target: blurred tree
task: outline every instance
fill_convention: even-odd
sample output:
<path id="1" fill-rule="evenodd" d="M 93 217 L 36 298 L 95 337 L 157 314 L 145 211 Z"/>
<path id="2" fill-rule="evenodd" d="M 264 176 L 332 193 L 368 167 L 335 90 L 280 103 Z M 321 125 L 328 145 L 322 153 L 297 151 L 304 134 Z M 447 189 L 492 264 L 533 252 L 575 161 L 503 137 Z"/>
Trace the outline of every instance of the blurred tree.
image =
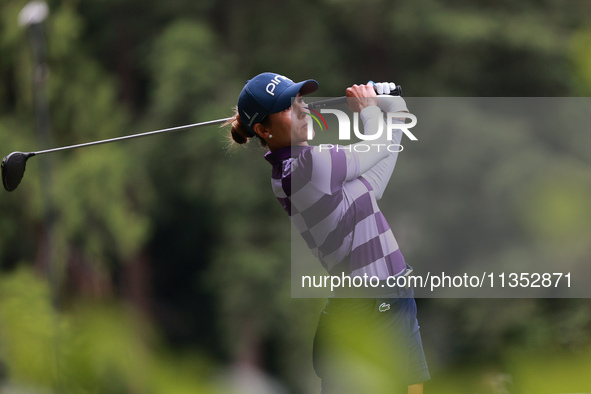
<path id="1" fill-rule="evenodd" d="M 50 287 L 47 281 L 36 276 L 30 269 L 22 267 L 0 279 L 0 355 L 5 364 L 5 373 L 0 384 L 2 392 L 15 392 L 122 393 L 138 392 L 145 393 L 220 393 L 213 378 L 211 361 L 196 355 L 177 355 L 173 358 L 162 349 L 156 336 L 144 319 L 135 311 L 130 308 L 108 302 L 80 298 L 67 313 L 56 311 L 51 304 Z"/>
<path id="2" fill-rule="evenodd" d="M 139 208 L 148 201 L 149 195 L 141 169 L 132 155 L 126 154 L 123 146 L 111 145 L 106 147 L 60 154 L 55 171 L 54 193 L 56 208 L 55 262 L 61 269 L 61 276 L 68 276 L 67 268 L 86 270 L 103 289 L 96 289 L 100 294 L 112 287 L 113 274 L 125 263 L 136 260 L 151 225 Z M 115 103 L 116 89 L 112 81 L 82 47 L 78 37 L 83 23 L 70 3 L 52 7 L 47 27 L 50 73 L 48 89 L 54 127 L 54 144 L 63 145 L 120 135 L 127 123 L 128 113 Z M 10 55 L 2 60 L 9 67 L 3 68 L 2 75 L 11 87 L 8 95 L 2 97 L 7 104 L 0 116 L 3 132 L 4 146 L 12 150 L 34 150 L 47 147 L 39 147 L 34 141 L 31 85 L 31 62 L 25 31 L 18 29 L 16 15 L 24 5 L 24 1 L 3 2 L 3 47 Z M 39 185 L 34 180 L 38 173 L 35 161 L 30 161 L 27 176 L 20 188 L 2 200 L 13 204 L 12 212 L 22 212 L 20 217 L 5 217 L 6 225 L 14 227 L 12 238 L 5 238 L 7 246 L 1 259 L 4 266 L 14 266 L 16 261 L 35 259 L 34 248 L 20 254 L 12 249 L 37 243 L 38 231 L 34 229 L 41 227 Z M 80 282 L 72 281 L 74 292 L 82 291 Z M 69 265 L 75 259 L 77 264 Z"/>

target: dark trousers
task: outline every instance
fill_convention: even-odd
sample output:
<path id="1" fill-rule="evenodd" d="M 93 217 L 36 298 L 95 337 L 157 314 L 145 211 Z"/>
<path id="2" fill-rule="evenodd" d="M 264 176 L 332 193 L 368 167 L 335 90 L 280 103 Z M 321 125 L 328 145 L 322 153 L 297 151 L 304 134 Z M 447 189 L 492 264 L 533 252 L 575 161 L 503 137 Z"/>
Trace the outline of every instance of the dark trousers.
<path id="1" fill-rule="evenodd" d="M 330 298 L 320 316 L 314 342 L 313 362 L 316 373 L 322 380 L 322 394 L 373 393 L 406 393 L 408 384 L 419 383 L 429 378 L 416 317 L 416 305 L 413 295 L 413 288 L 404 290 L 402 295 L 408 298 Z"/>

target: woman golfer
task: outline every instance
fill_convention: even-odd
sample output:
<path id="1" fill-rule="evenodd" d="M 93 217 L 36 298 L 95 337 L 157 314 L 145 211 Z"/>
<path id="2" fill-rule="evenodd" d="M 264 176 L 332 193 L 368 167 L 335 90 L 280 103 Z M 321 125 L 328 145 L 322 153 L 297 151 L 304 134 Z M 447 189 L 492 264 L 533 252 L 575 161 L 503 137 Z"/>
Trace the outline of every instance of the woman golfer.
<path id="1" fill-rule="evenodd" d="M 388 142 L 383 113 L 407 111 L 403 98 L 389 96 L 377 97 L 373 85 L 354 85 L 346 90 L 349 110 L 359 113 L 365 133 L 381 137 L 363 146 L 308 146 L 308 110 L 301 96 L 314 92 L 319 86 L 314 79 L 296 83 L 285 77 L 274 73 L 261 73 L 246 83 L 238 99 L 237 113 L 230 123 L 232 139 L 241 145 L 253 137 L 270 150 L 264 157 L 272 166 L 272 190 L 313 253 L 331 275 L 374 278 L 384 285 L 389 278 L 406 275 L 413 270 L 404 260 L 392 231 L 377 204 L 389 180 L 395 165 L 399 149 L 385 149 L 390 145 L 398 145 L 402 133 L 399 129 L 392 134 L 393 139 Z M 348 293 L 346 289 L 336 290 L 321 313 L 314 342 L 314 369 L 322 381 L 322 393 L 423 393 L 423 381 L 430 378 L 422 347 L 412 287 L 379 286 L 362 293 Z M 388 93 L 394 84 L 376 84 L 378 93 Z"/>

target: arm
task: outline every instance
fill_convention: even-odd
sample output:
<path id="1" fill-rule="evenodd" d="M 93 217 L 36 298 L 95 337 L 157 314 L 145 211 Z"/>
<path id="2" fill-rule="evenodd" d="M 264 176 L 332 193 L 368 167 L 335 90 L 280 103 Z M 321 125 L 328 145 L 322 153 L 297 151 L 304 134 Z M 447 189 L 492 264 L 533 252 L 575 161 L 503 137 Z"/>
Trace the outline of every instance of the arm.
<path id="1" fill-rule="evenodd" d="M 391 147 L 391 151 L 387 149 L 387 145 L 399 145 L 402 137 L 402 131 L 399 129 L 395 129 L 392 134 L 392 140 L 387 140 L 387 132 L 382 112 L 378 111 L 381 110 L 384 114 L 398 112 L 408 112 L 406 104 L 403 98 L 399 96 L 389 96 L 390 88 L 396 85 L 392 83 L 379 83 L 375 85 L 379 94 L 383 93 L 385 95 L 377 97 L 377 104 L 379 109 L 372 105 L 366 106 L 360 110 L 360 116 L 364 125 L 364 134 L 369 135 L 375 134 L 381 127 L 382 133 L 378 139 L 350 145 L 354 148 L 357 145 L 367 145 L 358 151 L 366 150 L 368 144 L 372 149 L 365 152 L 359 153 L 360 169 L 362 175 L 369 175 L 365 178 L 370 180 L 374 167 L 379 166 L 374 170 L 379 174 L 387 174 L 387 177 L 379 176 L 377 178 L 381 179 L 382 187 L 376 182 L 370 181 L 375 190 L 379 188 L 383 190 L 389 179 L 396 162 L 399 151 L 398 147 Z M 405 118 L 392 120 L 395 123 L 405 123 Z M 360 103 L 356 106 L 349 106 L 354 110 L 362 107 L 363 103 Z"/>
<path id="2" fill-rule="evenodd" d="M 378 99 L 372 85 L 355 85 L 347 90 L 347 96 L 351 98 L 348 102 L 349 109 L 359 113 L 366 135 L 375 135 L 380 127 L 382 132 L 376 140 L 364 141 L 337 149 L 317 146 L 300 158 L 305 168 L 312 169 L 307 176 L 316 187 L 326 193 L 332 194 L 336 190 L 345 182 L 358 178 L 362 174 L 372 185 L 378 196 L 380 196 L 389 179 L 397 158 L 397 152 L 391 152 L 387 149 L 387 145 L 399 143 L 403 132 L 395 129 L 392 142 L 387 140 L 387 133 L 382 110 L 393 112 L 407 109 L 404 100 L 398 97 L 390 97 L 400 99 L 395 101 L 397 105 Z M 366 145 L 361 149 L 356 150 L 355 146 Z"/>
<path id="3" fill-rule="evenodd" d="M 400 146 L 392 147 L 392 151 L 382 160 L 361 175 L 372 185 L 372 187 L 375 193 L 376 199 L 380 200 L 389 181 L 397 160 Z M 380 108 L 384 113 L 403 112 L 408 112 L 405 101 L 399 96 L 378 96 L 378 104 Z M 402 131 L 399 129 L 395 129 L 392 136 L 392 140 L 387 142 L 391 144 L 399 145 L 402 137 Z M 395 87 L 394 83 L 376 83 L 378 93 L 389 94 L 389 85 Z M 404 124 L 404 119 L 394 119 L 394 123 Z"/>
<path id="4" fill-rule="evenodd" d="M 367 171 L 389 155 L 389 153 L 385 146 L 388 142 L 382 113 L 378 105 L 377 95 L 372 84 L 365 85 L 354 85 L 346 90 L 346 95 L 349 99 L 347 104 L 350 110 L 357 113 L 358 111 L 364 126 L 364 133 L 367 135 L 376 134 L 381 128 L 382 134 L 375 140 L 370 141 L 370 149 L 365 152 L 357 153 L 354 146 L 369 145 L 365 142 L 361 142 L 351 145 L 349 149 L 357 154 L 359 163 L 359 174 L 353 174 L 345 180 L 354 179 Z"/>

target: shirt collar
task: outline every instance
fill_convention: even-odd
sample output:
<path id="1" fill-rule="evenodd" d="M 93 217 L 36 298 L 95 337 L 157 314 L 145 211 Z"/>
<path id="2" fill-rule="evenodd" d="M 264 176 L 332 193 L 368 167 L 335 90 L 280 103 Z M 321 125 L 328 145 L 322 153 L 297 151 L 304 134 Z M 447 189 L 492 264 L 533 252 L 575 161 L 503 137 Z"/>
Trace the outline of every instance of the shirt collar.
<path id="1" fill-rule="evenodd" d="M 267 152 L 264 156 L 267 161 L 272 165 L 279 163 L 291 157 L 293 158 L 299 156 L 303 152 L 309 149 L 312 149 L 312 146 L 291 146 L 289 147 L 281 148 L 276 150 L 272 152 L 271 151 Z"/>

